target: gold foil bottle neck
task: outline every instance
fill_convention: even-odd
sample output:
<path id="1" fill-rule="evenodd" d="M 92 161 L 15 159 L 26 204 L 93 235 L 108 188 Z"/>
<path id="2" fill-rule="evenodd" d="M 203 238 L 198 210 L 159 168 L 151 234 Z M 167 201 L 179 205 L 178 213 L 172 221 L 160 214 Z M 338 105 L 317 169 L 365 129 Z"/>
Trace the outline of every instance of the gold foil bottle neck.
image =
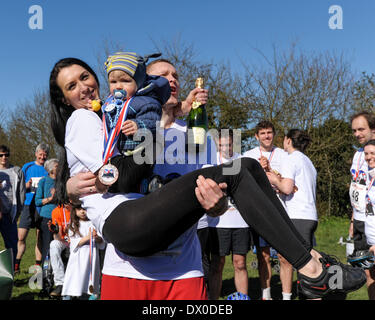
<path id="1" fill-rule="evenodd" d="M 196 80 L 195 84 L 196 88 L 198 88 L 202 89 L 203 87 L 204 81 L 202 77 L 198 77 Z M 197 101 L 193 101 L 192 106 L 193 110 L 194 109 L 198 108 L 201 104 L 201 103 Z"/>
<path id="2" fill-rule="evenodd" d="M 195 84 L 196 88 L 203 88 L 204 82 L 204 81 L 202 77 L 198 77 L 196 80 Z"/>

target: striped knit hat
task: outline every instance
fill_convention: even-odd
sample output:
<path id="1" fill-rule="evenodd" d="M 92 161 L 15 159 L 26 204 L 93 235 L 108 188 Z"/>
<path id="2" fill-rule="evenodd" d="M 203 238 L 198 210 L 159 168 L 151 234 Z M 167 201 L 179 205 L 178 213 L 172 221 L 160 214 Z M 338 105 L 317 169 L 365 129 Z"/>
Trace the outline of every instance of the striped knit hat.
<path id="1" fill-rule="evenodd" d="M 121 70 L 125 72 L 133 78 L 136 82 L 138 89 L 141 89 L 146 79 L 146 64 L 149 58 L 156 58 L 162 55 L 159 53 L 152 54 L 144 57 L 140 56 L 134 52 L 118 52 L 113 55 L 108 57 L 107 61 L 105 63 L 107 75 L 114 70 Z"/>

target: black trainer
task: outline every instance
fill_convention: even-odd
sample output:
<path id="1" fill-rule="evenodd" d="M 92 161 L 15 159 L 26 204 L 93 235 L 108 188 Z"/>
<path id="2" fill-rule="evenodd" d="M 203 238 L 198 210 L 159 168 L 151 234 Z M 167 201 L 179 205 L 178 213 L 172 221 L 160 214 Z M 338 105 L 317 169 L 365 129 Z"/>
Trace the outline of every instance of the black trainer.
<path id="1" fill-rule="evenodd" d="M 60 297 L 62 292 L 62 285 L 57 285 L 55 289 L 50 293 L 50 296 L 55 297 Z"/>
<path id="2" fill-rule="evenodd" d="M 321 298 L 330 293 L 348 293 L 360 289 L 366 282 L 366 275 L 363 269 L 343 264 L 336 258 L 320 252 L 321 256 L 320 261 L 322 263 L 323 271 L 318 278 L 310 278 L 298 273 L 297 278 L 297 289 L 299 294 L 301 294 L 308 299 L 314 299 Z"/>

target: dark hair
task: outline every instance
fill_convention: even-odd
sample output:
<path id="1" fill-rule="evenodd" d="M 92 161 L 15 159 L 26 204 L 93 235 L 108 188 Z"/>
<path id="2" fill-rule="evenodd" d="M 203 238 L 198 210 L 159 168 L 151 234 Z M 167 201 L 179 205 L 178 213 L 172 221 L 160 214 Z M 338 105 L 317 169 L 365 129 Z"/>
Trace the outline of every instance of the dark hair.
<path id="1" fill-rule="evenodd" d="M 82 209 L 81 205 L 74 204 L 73 206 L 72 204 L 72 208 L 70 216 L 70 222 L 68 228 L 73 232 L 73 236 L 77 234 L 82 237 L 82 235 L 79 230 L 80 224 L 80 219 L 77 215 L 77 209 Z"/>
<path id="2" fill-rule="evenodd" d="M 356 119 L 361 116 L 365 118 L 367 122 L 370 129 L 375 129 L 375 118 L 374 114 L 367 111 L 361 111 L 357 113 L 353 115 L 352 115 L 350 119 L 351 123 Z"/>
<path id="3" fill-rule="evenodd" d="M 304 131 L 299 129 L 290 129 L 286 135 L 286 137 L 291 139 L 292 142 L 292 146 L 296 149 L 302 152 L 304 152 L 307 148 L 311 141 L 311 139 L 308 134 Z"/>
<path id="4" fill-rule="evenodd" d="M 79 65 L 93 75 L 99 87 L 99 81 L 97 75 L 90 66 L 80 59 L 74 58 L 65 58 L 58 61 L 53 68 L 51 72 L 49 81 L 51 113 L 50 115 L 51 127 L 56 141 L 64 150 L 60 153 L 56 184 L 56 197 L 58 205 L 62 205 L 70 201 L 66 192 L 66 183 L 69 177 L 69 170 L 66 157 L 66 152 L 64 147 L 65 143 L 65 129 L 67 121 L 75 109 L 65 103 L 64 95 L 61 89 L 57 83 L 57 78 L 61 70 L 72 65 Z"/>
<path id="5" fill-rule="evenodd" d="M 8 147 L 5 145 L 0 145 L 0 150 L 1 152 L 10 153 L 10 151 L 9 147 Z"/>
<path id="6" fill-rule="evenodd" d="M 371 145 L 375 146 L 375 139 L 373 139 L 369 140 L 369 141 L 365 143 L 363 147 L 365 147 L 369 145 Z"/>
<path id="7" fill-rule="evenodd" d="M 75 109 L 68 105 L 64 102 L 64 95 L 61 89 L 57 83 L 57 78 L 61 70 L 67 67 L 74 65 L 78 65 L 82 67 L 92 74 L 99 86 L 99 81 L 97 76 L 90 66 L 83 61 L 79 59 L 75 58 L 65 58 L 58 61 L 53 68 L 50 75 L 49 84 L 50 93 L 51 109 L 51 125 L 54 136 L 57 142 L 60 146 L 64 147 L 65 139 L 65 129 L 66 123 L 70 116 Z"/>
<path id="8" fill-rule="evenodd" d="M 275 136 L 276 132 L 275 128 L 272 122 L 267 120 L 263 120 L 258 123 L 255 128 L 255 134 L 258 134 L 260 130 L 265 129 L 271 128 Z"/>

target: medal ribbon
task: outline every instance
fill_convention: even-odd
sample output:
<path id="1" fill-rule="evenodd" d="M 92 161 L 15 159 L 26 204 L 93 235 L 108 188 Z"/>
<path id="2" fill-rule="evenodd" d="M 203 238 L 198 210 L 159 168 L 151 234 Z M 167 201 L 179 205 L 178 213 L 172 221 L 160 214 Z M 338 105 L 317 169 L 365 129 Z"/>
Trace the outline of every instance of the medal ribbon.
<path id="1" fill-rule="evenodd" d="M 364 152 L 361 152 L 360 156 L 358 158 L 357 165 L 357 169 L 355 175 L 354 180 L 356 180 L 359 174 L 359 169 L 362 167 L 363 163 L 365 160 L 363 160 L 360 164 L 360 161 Z"/>
<path id="2" fill-rule="evenodd" d="M 367 190 L 367 195 L 369 199 L 370 199 L 369 195 L 368 195 L 371 188 L 372 188 L 375 178 L 375 175 L 371 180 L 369 186 Z"/>
<path id="3" fill-rule="evenodd" d="M 129 105 L 132 100 L 132 97 L 125 102 L 120 112 L 119 118 L 114 128 L 113 128 L 109 131 L 106 124 L 104 112 L 102 119 L 103 119 L 104 137 L 104 149 L 102 158 L 103 160 L 103 164 L 106 164 L 113 154 L 115 145 L 116 145 L 122 125 L 126 118 L 129 109 Z"/>
<path id="4" fill-rule="evenodd" d="M 273 157 L 275 149 L 274 146 L 271 151 L 271 153 L 268 159 L 268 160 L 271 164 L 271 161 Z M 260 146 L 259 149 L 261 158 L 263 156 Z"/>
<path id="5" fill-rule="evenodd" d="M 92 278 L 92 271 L 93 265 L 92 267 L 93 251 L 94 242 L 92 228 L 89 228 L 90 238 L 89 246 L 90 248 L 89 256 L 90 270 L 90 278 L 89 282 L 92 286 L 93 283 Z"/>
<path id="6" fill-rule="evenodd" d="M 64 222 L 64 229 L 67 225 L 67 222 L 65 209 L 63 206 L 63 210 Z"/>

